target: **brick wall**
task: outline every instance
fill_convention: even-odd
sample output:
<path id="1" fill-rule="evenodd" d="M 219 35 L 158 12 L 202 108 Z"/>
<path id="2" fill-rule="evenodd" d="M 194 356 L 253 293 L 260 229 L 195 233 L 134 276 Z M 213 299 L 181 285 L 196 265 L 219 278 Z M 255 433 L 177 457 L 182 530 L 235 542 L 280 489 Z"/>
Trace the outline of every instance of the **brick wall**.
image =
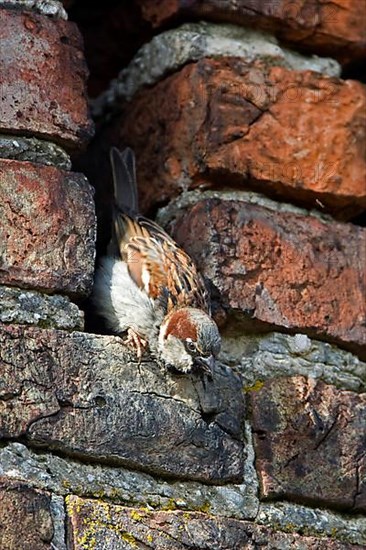
<path id="1" fill-rule="evenodd" d="M 133 1 L 129 5 L 111 1 L 94 7 L 83 1 L 0 1 L 1 70 L 0 163 L 0 547 L 9 549 L 104 550 L 144 548 L 225 550 L 250 548 L 358 549 L 366 546 L 366 279 L 366 230 L 365 90 L 362 63 L 366 40 L 360 3 L 220 1 Z M 87 299 L 92 287 L 95 257 L 102 253 L 108 239 L 111 192 L 108 152 L 111 144 L 136 150 L 141 209 L 158 220 L 196 260 L 211 292 L 214 313 L 223 337 L 223 348 L 212 379 L 167 373 L 147 357 L 140 366 L 118 336 L 108 335 L 96 321 Z"/>

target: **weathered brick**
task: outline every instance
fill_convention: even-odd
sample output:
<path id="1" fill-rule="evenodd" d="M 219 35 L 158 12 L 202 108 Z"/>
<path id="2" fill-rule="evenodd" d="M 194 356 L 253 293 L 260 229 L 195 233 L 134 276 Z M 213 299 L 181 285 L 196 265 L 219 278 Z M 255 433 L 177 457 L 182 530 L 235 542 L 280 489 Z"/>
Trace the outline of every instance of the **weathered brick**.
<path id="1" fill-rule="evenodd" d="M 77 295 L 85 295 L 91 290 L 94 267 L 95 219 L 92 189 L 82 174 L 63 171 L 54 167 L 34 164 L 27 162 L 0 159 L 0 284 Z"/>
<path id="2" fill-rule="evenodd" d="M 275 33 L 278 38 L 286 42 L 291 43 L 300 49 L 337 57 L 345 63 L 351 59 L 362 59 L 366 52 L 366 24 L 365 11 L 361 9 L 360 3 L 356 0 L 352 0 L 335 3 L 309 0 L 278 0 L 274 1 L 252 0 L 192 0 L 188 2 L 184 0 L 165 0 L 161 1 L 137 0 L 142 10 L 143 17 L 155 27 L 159 27 L 174 19 L 195 17 L 222 22 L 224 21 L 258 28 Z"/>
<path id="3" fill-rule="evenodd" d="M 250 392 L 252 404 L 254 438 L 256 453 L 256 464 L 260 479 L 262 497 L 267 498 L 279 498 L 361 512 L 366 512 L 366 448 L 365 429 L 366 395 L 340 390 L 323 382 L 303 377 L 273 379 L 266 382 L 260 390 Z"/>
<path id="4" fill-rule="evenodd" d="M 25 438 L 30 445 L 81 457 L 186 479 L 194 479 L 208 483 L 223 483 L 231 481 L 241 481 L 244 469 L 243 444 L 244 400 L 241 381 L 229 368 L 217 366 L 213 379 L 196 376 L 180 376 L 164 371 L 155 364 L 146 360 L 139 366 L 118 337 L 99 336 L 76 332 L 71 333 L 55 330 L 44 330 L 13 325 L 0 325 L 0 371 L 2 375 L 0 390 L 0 438 Z"/>
<path id="5" fill-rule="evenodd" d="M 285 68 L 266 66 L 262 63 L 249 64 L 238 58 L 226 58 L 221 60 L 203 59 L 194 64 L 190 64 L 151 88 L 138 93 L 109 131 L 110 135 L 102 136 L 100 141 L 113 142 L 123 145 L 127 143 L 136 150 L 142 205 L 144 209 L 178 194 L 183 189 L 202 186 L 253 188 L 267 194 L 314 208 L 325 209 L 345 219 L 354 217 L 366 208 L 366 164 L 364 156 L 366 119 L 366 90 L 359 82 L 327 77 L 308 71 L 292 71 Z"/>
<path id="6" fill-rule="evenodd" d="M 69 533 L 69 543 L 76 550 L 92 547 L 105 550 L 120 550 L 137 547 L 153 548 L 157 550 L 184 550 L 188 548 L 199 550 L 240 550 L 256 548 L 271 549 L 289 548 L 307 550 L 354 550 L 361 549 L 361 546 L 353 545 L 326 538 L 320 538 L 280 532 L 245 521 L 217 517 L 203 513 L 173 512 L 158 512 L 135 508 L 129 508 L 71 496 L 67 498 L 67 509 L 70 528 Z"/>
<path id="7" fill-rule="evenodd" d="M 67 21 L 54 19 L 32 12 L 20 12 L 13 10 L 0 9 L 0 69 L 2 77 L 1 87 L 0 132 L 6 132 L 31 134 L 60 143 L 68 149 L 75 149 L 85 145 L 92 135 L 93 126 L 88 114 L 86 91 L 87 70 L 83 54 L 81 36 L 75 24 Z"/>
<path id="8" fill-rule="evenodd" d="M 213 285 L 213 296 L 228 314 L 235 314 L 235 319 L 247 320 L 248 329 L 258 328 L 256 321 L 287 330 L 301 332 L 348 346 L 364 356 L 366 347 L 365 306 L 366 284 L 365 275 L 366 257 L 366 229 L 351 225 L 324 221 L 312 216 L 284 210 L 278 211 L 239 200 L 220 200 L 216 198 L 207 198 L 198 202 L 177 216 L 173 231 L 174 237 L 195 260 L 201 271 Z"/>
<path id="9" fill-rule="evenodd" d="M 31 488 L 22 483 L 10 482 L 4 478 L 0 478 L 0 548 L 8 550 L 49 550 L 53 535 L 53 525 L 50 504 L 50 497 L 47 493 L 37 490 Z"/>

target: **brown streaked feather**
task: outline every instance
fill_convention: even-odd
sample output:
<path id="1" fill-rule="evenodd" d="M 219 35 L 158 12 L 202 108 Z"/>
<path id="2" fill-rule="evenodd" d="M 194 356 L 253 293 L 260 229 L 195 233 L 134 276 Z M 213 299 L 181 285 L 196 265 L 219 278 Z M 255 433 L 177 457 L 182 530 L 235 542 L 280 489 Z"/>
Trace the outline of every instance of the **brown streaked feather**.
<path id="1" fill-rule="evenodd" d="M 114 193 L 115 203 L 113 215 L 113 237 L 110 249 L 111 253 L 118 254 L 127 263 L 130 275 L 138 287 L 145 291 L 148 296 L 159 301 L 161 306 L 168 312 L 175 308 L 187 306 L 198 307 L 208 311 L 208 299 L 202 278 L 197 272 L 194 264 L 187 254 L 182 250 L 164 230 L 155 223 L 137 214 L 138 205 L 137 194 L 135 160 L 133 151 L 128 148 L 121 152 L 115 148 L 111 148 L 110 155 L 114 185 Z"/>
<path id="2" fill-rule="evenodd" d="M 203 281 L 190 257 L 183 251 L 163 229 L 153 222 L 141 216 L 132 217 L 125 213 L 116 210 L 114 220 L 115 237 L 119 245 L 119 252 L 122 259 L 127 263 L 130 274 L 135 283 L 154 300 L 159 300 L 163 308 L 168 312 L 175 308 L 190 306 L 200 308 L 208 312 L 209 310 L 207 293 Z"/>

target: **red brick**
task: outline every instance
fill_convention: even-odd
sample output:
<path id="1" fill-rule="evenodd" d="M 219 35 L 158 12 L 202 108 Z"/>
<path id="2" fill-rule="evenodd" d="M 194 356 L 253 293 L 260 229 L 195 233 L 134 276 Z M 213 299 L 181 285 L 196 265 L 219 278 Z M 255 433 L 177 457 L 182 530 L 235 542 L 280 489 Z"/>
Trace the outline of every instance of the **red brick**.
<path id="1" fill-rule="evenodd" d="M 0 9 L 0 69 L 2 77 L 1 88 L 1 101 L 0 132 L 31 134 L 57 142 L 69 149 L 79 148 L 87 143 L 92 135 L 93 126 L 88 114 L 86 91 L 86 81 L 88 74 L 84 58 L 81 36 L 75 24 L 62 20 L 53 19 L 34 13 Z"/>
<path id="2" fill-rule="evenodd" d="M 48 550 L 53 536 L 53 525 L 50 506 L 50 498 L 48 494 L 31 488 L 22 483 L 10 482 L 4 478 L 0 478 L 0 548 L 8 550 Z"/>
<path id="3" fill-rule="evenodd" d="M 184 0 L 136 0 L 142 9 L 142 13 L 146 21 L 150 22 L 155 27 L 159 27 L 174 19 L 181 18 L 200 17 L 204 19 L 254 27 L 275 33 L 278 38 L 300 49 L 324 55 L 330 55 L 346 62 L 352 59 L 362 59 L 366 52 L 366 20 L 365 13 L 358 0 L 344 0 L 338 3 L 307 0 L 277 0 L 273 1 L 253 0 L 192 0 L 188 2 Z"/>
<path id="4" fill-rule="evenodd" d="M 352 225 L 330 222 L 326 223 L 317 218 L 284 211 L 275 211 L 265 207 L 235 200 L 206 199 L 200 201 L 178 216 L 173 233 L 176 239 L 195 260 L 201 271 L 213 284 L 213 295 L 228 314 L 239 315 L 240 319 L 248 321 L 248 328 L 258 328 L 255 320 L 266 326 L 301 332 L 345 345 L 364 355 L 366 348 L 365 298 L 366 292 L 365 268 L 366 264 L 366 230 Z"/>
<path id="5" fill-rule="evenodd" d="M 352 218 L 366 208 L 366 162 L 364 157 L 366 118 L 366 90 L 360 83 L 322 76 L 317 73 L 306 71 L 293 71 L 278 67 L 267 67 L 262 64 L 249 65 L 241 59 L 228 58 L 219 60 L 205 59 L 189 65 L 151 88 L 140 92 L 126 108 L 124 113 L 109 130 L 110 136 L 102 136 L 101 141 L 114 141 L 122 146 L 127 143 L 136 150 L 142 205 L 143 209 L 176 195 L 184 189 L 200 185 L 220 187 L 227 186 L 250 187 L 270 195 L 311 207 L 328 210 L 343 219 Z"/>
<path id="6" fill-rule="evenodd" d="M 319 381 L 302 377 L 274 379 L 267 381 L 262 389 L 250 393 L 252 402 L 253 416 L 253 427 L 255 435 L 256 463 L 260 478 L 262 496 L 266 498 L 281 498 L 360 512 L 366 512 L 366 461 L 365 430 L 366 396 L 347 391 L 343 391 Z"/>
<path id="7" fill-rule="evenodd" d="M 94 265 L 95 218 L 92 190 L 83 175 L 65 171 L 49 166 L 44 166 L 25 162 L 0 159 L 0 284 L 78 295 L 88 294 L 92 284 Z"/>

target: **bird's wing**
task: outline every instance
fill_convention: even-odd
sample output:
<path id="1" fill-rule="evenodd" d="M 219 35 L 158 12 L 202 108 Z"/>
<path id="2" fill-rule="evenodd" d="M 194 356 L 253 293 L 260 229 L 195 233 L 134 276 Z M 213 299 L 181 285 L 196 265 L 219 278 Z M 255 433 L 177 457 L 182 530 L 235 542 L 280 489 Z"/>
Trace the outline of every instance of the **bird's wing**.
<path id="1" fill-rule="evenodd" d="M 141 216 L 132 217 L 120 211 L 115 213 L 114 222 L 114 227 L 121 257 L 127 263 L 130 275 L 136 284 L 151 298 L 159 301 L 161 306 L 168 312 L 173 308 L 189 306 L 200 308 L 208 312 L 209 308 L 208 295 L 202 278 L 197 271 L 192 260 L 174 241 L 163 229 L 153 222 Z"/>

